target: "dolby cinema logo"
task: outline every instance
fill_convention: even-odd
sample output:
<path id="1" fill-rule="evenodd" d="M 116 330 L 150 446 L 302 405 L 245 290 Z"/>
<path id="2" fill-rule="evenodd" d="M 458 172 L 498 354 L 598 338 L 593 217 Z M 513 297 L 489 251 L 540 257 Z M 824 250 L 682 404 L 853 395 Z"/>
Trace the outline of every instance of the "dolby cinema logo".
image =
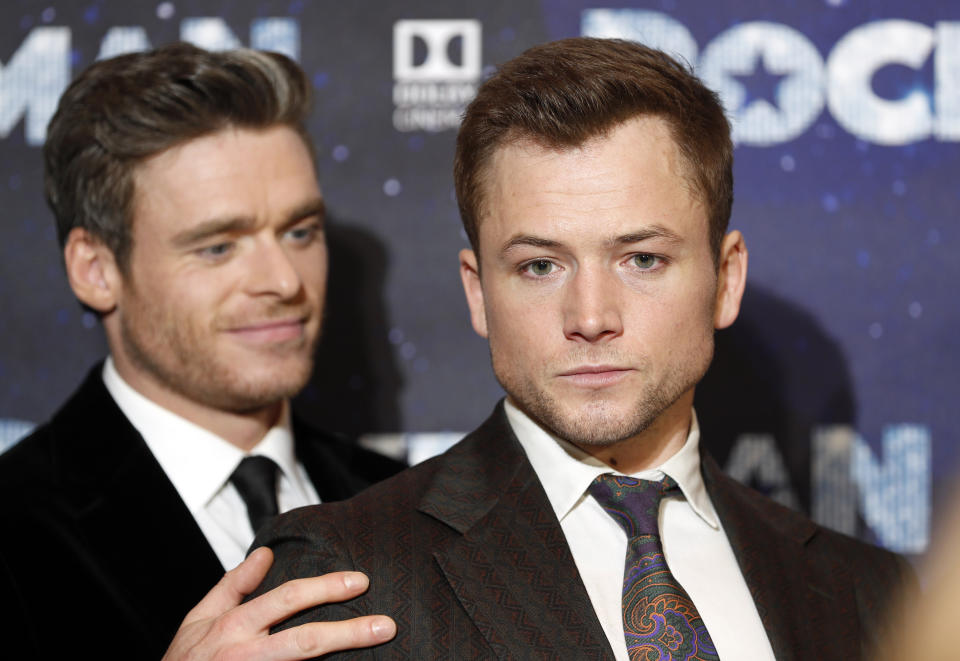
<path id="1" fill-rule="evenodd" d="M 481 76 L 481 25 L 478 20 L 399 20 L 394 25 L 393 45 L 394 103 L 393 125 L 398 131 L 440 131 L 458 128 L 463 110 L 474 96 Z"/>

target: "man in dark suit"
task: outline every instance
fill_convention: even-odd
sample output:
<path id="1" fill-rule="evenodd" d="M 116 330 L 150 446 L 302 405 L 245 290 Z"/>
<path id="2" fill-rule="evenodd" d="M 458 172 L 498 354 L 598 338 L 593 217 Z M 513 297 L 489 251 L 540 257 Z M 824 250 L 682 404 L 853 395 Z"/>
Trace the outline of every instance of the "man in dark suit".
<path id="1" fill-rule="evenodd" d="M 368 612 L 386 612 L 398 621 L 398 637 L 372 651 L 384 658 L 722 659 L 866 659 L 882 628 L 884 606 L 910 573 L 901 558 L 823 528 L 728 479 L 699 445 L 700 431 L 692 408 L 694 389 L 712 358 L 714 332 L 736 320 L 745 282 L 748 255 L 741 232 L 727 230 L 732 202 L 732 147 L 729 127 L 716 96 L 670 57 L 636 43 L 575 38 L 536 47 L 507 63 L 481 86 L 460 127 L 454 173 L 461 213 L 472 248 L 460 253 L 460 270 L 474 329 L 489 341 L 494 372 L 508 395 L 488 420 L 450 451 L 342 503 L 288 513 L 261 532 L 255 543 L 272 547 L 277 560 L 260 589 L 327 571 L 353 569 L 371 575 L 371 591 L 348 604 L 316 606 L 290 620 L 289 625 Z"/>
<path id="2" fill-rule="evenodd" d="M 70 284 L 79 301 L 101 318 L 111 352 L 52 419 L 0 459 L 0 599 L 3 654 L 9 658 L 158 659 L 170 645 L 167 658 L 208 658 L 221 651 L 242 658 L 301 658 L 348 646 L 379 642 L 392 636 L 393 622 L 381 616 L 268 638 L 268 626 L 310 604 L 357 595 L 367 578 L 353 573 L 323 577 L 277 590 L 261 602 L 239 606 L 239 599 L 257 585 L 271 559 L 268 551 L 254 555 L 200 601 L 226 570 L 239 565 L 260 521 L 279 510 L 347 497 L 399 469 L 399 464 L 307 427 L 290 414 L 289 398 L 303 387 L 310 374 L 323 311 L 327 265 L 323 205 L 306 128 L 311 87 L 299 67 L 285 56 L 248 50 L 214 53 L 181 44 L 98 62 L 83 73 L 63 95 L 44 149 L 47 198 L 55 215 Z"/>

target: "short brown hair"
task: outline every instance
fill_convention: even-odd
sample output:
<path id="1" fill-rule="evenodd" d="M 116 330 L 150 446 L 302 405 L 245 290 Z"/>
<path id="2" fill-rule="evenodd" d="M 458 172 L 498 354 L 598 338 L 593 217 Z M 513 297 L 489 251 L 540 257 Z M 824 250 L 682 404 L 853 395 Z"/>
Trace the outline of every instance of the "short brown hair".
<path id="1" fill-rule="evenodd" d="M 184 142 L 233 126 L 257 129 L 286 124 L 298 132 L 312 153 L 305 126 L 311 99 L 309 83 L 298 65 L 282 54 L 243 49 L 213 53 L 182 42 L 144 52 L 123 55 L 92 64 L 67 88 L 49 125 L 44 151 L 46 199 L 56 218 L 58 235 L 62 246 L 73 227 L 84 228 L 108 246 L 121 269 L 126 271 L 132 242 L 131 213 L 134 194 L 134 168 L 143 160 Z"/>
<path id="2" fill-rule="evenodd" d="M 572 38 L 536 46 L 504 64 L 480 89 L 466 110 L 457 138 L 454 172 L 455 186 L 463 225 L 474 250 L 479 249 L 478 229 L 483 210 L 486 169 L 495 150 L 508 142 L 529 138 L 546 147 L 559 149 L 577 146 L 638 115 L 653 115 L 665 118 L 687 169 L 687 175 L 692 191 L 707 207 L 710 243 L 716 258 L 729 221 L 733 198 L 732 147 L 729 124 L 717 97 L 687 67 L 659 51 L 634 42 L 591 38 Z"/>

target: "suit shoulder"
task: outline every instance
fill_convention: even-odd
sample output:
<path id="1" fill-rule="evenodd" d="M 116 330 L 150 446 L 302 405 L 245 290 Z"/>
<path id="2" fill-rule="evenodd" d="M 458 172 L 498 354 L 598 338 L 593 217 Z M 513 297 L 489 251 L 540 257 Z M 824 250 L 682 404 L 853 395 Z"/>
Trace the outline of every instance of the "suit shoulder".
<path id="1" fill-rule="evenodd" d="M 21 493 L 25 491 L 38 491 L 48 488 L 55 471 L 54 435 L 48 423 L 41 426 L 0 455 L 0 487 L 3 491 L 15 490 Z"/>
<path id="2" fill-rule="evenodd" d="M 89 462 L 99 461 L 119 443 L 135 432 L 107 391 L 101 377 L 102 362 L 91 368 L 84 380 L 57 409 L 48 421 L 40 425 L 30 434 L 0 456 L 0 485 L 17 485 L 17 489 L 30 489 L 37 491 L 49 482 L 58 482 L 65 476 L 84 470 Z"/>
<path id="3" fill-rule="evenodd" d="M 812 520 L 804 513 L 787 507 L 721 473 L 715 466 L 705 467 L 704 476 L 710 487 L 710 493 L 718 509 L 722 510 L 732 525 L 737 526 L 744 520 L 762 522 L 766 528 L 804 545 L 816 554 L 838 565 L 848 565 L 845 571 L 867 575 L 897 575 L 901 577 L 910 571 L 906 560 L 898 554 L 820 525 Z"/>
<path id="4" fill-rule="evenodd" d="M 403 471 L 365 490 L 350 499 L 294 509 L 278 516 L 259 532 L 251 547 L 268 546 L 274 551 L 274 561 L 267 575 L 255 592 L 248 596 L 249 600 L 289 580 L 344 570 L 358 570 L 380 578 L 393 575 L 403 563 L 400 559 L 416 552 L 415 546 L 431 543 L 441 524 L 419 512 L 418 503 L 442 463 L 438 457 Z M 328 606 L 321 609 L 314 609 L 284 626 L 312 619 L 336 619 L 337 608 Z M 357 616 L 368 612 L 352 612 L 349 616 Z"/>
<path id="5" fill-rule="evenodd" d="M 364 530 L 394 529 L 415 516 L 420 498 L 431 483 L 436 472 L 443 465 L 439 457 L 435 457 L 373 485 L 349 499 L 298 508 L 279 515 L 257 535 L 254 546 L 265 545 L 275 547 L 279 544 L 287 545 L 294 541 L 320 543 L 324 546 L 336 546 L 339 540 L 348 547 Z"/>
<path id="6" fill-rule="evenodd" d="M 907 559 L 900 554 L 855 538 L 851 536 L 818 525 L 818 536 L 812 542 L 813 548 L 822 549 L 828 547 L 835 556 L 839 565 L 850 574 L 853 581 L 860 588 L 871 592 L 886 593 L 897 590 L 915 588 L 917 581 L 916 573 Z"/>
<path id="7" fill-rule="evenodd" d="M 875 577 L 878 572 L 900 574 L 908 565 L 907 561 L 899 554 L 816 523 L 804 513 L 787 507 L 745 486 L 737 484 L 748 494 L 757 508 L 771 521 L 779 521 L 784 528 L 807 531 L 807 544 L 818 552 L 831 554 L 837 562 L 849 564 L 851 572 Z"/>

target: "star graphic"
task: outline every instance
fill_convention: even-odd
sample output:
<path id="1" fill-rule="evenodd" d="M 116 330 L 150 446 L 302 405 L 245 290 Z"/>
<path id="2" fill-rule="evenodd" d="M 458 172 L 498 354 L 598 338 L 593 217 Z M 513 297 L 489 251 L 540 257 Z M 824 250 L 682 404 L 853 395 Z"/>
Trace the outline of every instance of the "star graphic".
<path id="1" fill-rule="evenodd" d="M 755 60 L 752 72 L 748 74 L 733 74 L 734 78 L 740 82 L 745 92 L 745 98 L 740 108 L 744 108 L 759 100 L 765 101 L 775 108 L 779 107 L 777 101 L 777 91 L 783 79 L 789 77 L 790 74 L 782 74 L 771 72 L 767 67 L 762 54 L 758 54 Z"/>

